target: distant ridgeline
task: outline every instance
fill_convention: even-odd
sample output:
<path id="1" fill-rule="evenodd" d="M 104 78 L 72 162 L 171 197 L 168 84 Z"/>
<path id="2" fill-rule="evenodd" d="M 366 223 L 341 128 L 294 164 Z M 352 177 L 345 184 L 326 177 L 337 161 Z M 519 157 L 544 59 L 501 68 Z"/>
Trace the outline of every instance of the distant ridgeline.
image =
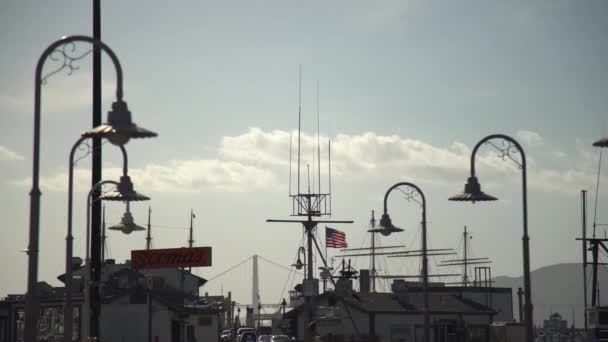
<path id="1" fill-rule="evenodd" d="M 578 263 L 549 265 L 532 271 L 531 275 L 532 291 L 534 310 L 534 324 L 540 324 L 552 314 L 558 312 L 568 323 L 570 327 L 572 323 L 572 313 L 574 309 L 576 328 L 584 328 L 584 314 L 582 264 Z M 513 289 L 513 314 L 518 317 L 518 304 L 517 287 L 523 287 L 523 277 L 514 278 L 503 276 L 493 278 L 495 287 L 509 287 Z M 598 269 L 598 276 L 600 292 L 600 305 L 608 305 L 608 268 L 601 265 Z M 587 269 L 588 279 L 588 303 L 591 303 L 590 282 L 592 271 L 589 265 Z"/>

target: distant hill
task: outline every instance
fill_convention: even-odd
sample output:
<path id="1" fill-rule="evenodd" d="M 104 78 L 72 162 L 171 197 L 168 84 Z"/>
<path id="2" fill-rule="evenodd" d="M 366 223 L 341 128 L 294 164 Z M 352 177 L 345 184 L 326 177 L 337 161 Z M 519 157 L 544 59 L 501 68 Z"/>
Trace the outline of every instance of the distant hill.
<path id="1" fill-rule="evenodd" d="M 548 318 L 551 313 L 558 312 L 564 319 L 568 320 L 568 325 L 572 325 L 572 315 L 573 309 L 576 327 L 584 327 L 583 282 L 582 265 L 578 263 L 568 263 L 548 266 L 540 268 L 531 272 L 532 294 L 532 300 L 534 307 L 534 318 L 535 324 L 542 325 L 542 321 Z M 518 306 L 517 287 L 523 287 L 523 276 L 515 278 L 503 276 L 493 278 L 495 287 L 509 287 L 513 289 L 513 307 L 516 318 L 518 315 Z M 608 267 L 600 265 L 598 269 L 598 276 L 600 291 L 600 303 L 608 306 Z M 590 265 L 587 269 L 588 279 L 588 303 L 591 304 L 591 280 L 592 274 Z"/>

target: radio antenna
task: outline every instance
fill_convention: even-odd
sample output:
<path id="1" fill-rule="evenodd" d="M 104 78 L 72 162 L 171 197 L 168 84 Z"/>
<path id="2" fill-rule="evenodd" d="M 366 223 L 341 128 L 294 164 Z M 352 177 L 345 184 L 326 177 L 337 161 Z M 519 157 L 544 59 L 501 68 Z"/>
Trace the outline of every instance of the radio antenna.
<path id="1" fill-rule="evenodd" d="M 319 80 L 317 80 L 317 155 L 318 183 L 318 193 L 321 194 L 321 174 L 320 170 L 321 166 L 320 159 L 320 109 L 319 84 Z"/>
<path id="2" fill-rule="evenodd" d="M 301 93 L 302 73 L 302 69 L 300 64 L 299 79 L 299 98 L 298 119 L 298 187 L 297 185 L 298 190 L 298 194 L 300 194 L 300 169 L 301 147 L 300 149 L 301 141 Z"/>
<path id="3" fill-rule="evenodd" d="M 290 135 L 289 154 L 289 194 L 291 197 L 292 181 L 292 133 L 294 132 L 290 131 Z"/>
<path id="4" fill-rule="evenodd" d="M 316 188 L 315 184 L 315 154 L 314 137 L 311 145 L 312 151 L 312 191 L 314 192 Z M 310 186 L 309 187 L 310 189 Z"/>
<path id="5" fill-rule="evenodd" d="M 308 182 L 308 194 L 310 194 L 310 166 L 311 165 L 307 164 L 307 168 Z M 313 186 L 314 188 L 314 185 Z"/>
<path id="6" fill-rule="evenodd" d="M 328 139 L 328 162 L 329 168 L 328 166 L 329 172 L 329 191 L 330 195 L 332 193 L 331 186 L 331 141 L 332 140 Z M 331 216 L 332 208 L 332 197 L 330 196 L 329 211 Z"/>

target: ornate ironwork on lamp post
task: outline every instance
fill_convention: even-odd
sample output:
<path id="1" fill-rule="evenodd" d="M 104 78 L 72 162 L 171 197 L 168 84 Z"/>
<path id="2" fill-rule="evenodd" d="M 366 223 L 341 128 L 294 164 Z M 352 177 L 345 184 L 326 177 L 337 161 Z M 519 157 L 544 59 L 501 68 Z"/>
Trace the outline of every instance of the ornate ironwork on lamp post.
<path id="1" fill-rule="evenodd" d="M 519 166 L 522 171 L 523 220 L 523 235 L 522 239 L 523 247 L 524 294 L 525 298 L 524 310 L 525 314 L 525 320 L 526 342 L 534 342 L 533 321 L 533 307 L 531 297 L 530 264 L 527 207 L 527 169 L 525 153 L 522 147 L 516 140 L 509 136 L 502 134 L 494 134 L 481 139 L 475 146 L 472 152 L 471 157 L 470 176 L 465 185 L 464 192 L 449 198 L 452 201 L 468 201 L 472 202 L 481 201 L 493 201 L 498 199 L 481 191 L 481 187 L 477 179 L 475 172 L 475 157 L 479 147 L 485 143 L 489 144 L 498 150 L 499 157 L 503 159 L 507 158 L 515 162 Z M 517 153 L 521 154 L 521 162 L 512 157 Z M 503 141 L 501 144 L 496 144 L 490 141 L 495 139 Z"/>
<path id="2" fill-rule="evenodd" d="M 81 42 L 93 44 L 93 50 L 102 50 L 108 54 L 112 61 L 116 70 L 116 100 L 112 106 L 113 110 L 108 113 L 108 123 L 83 133 L 83 137 L 106 136 L 113 144 L 121 145 L 127 142 L 130 138 L 151 137 L 156 136 L 156 133 L 142 129 L 133 124 L 126 104 L 123 100 L 122 69 L 114 52 L 104 43 L 88 36 L 76 35 L 67 37 L 63 37 L 49 45 L 43 52 L 38 60 L 35 73 L 34 129 L 32 188 L 30 192 L 30 217 L 28 251 L 28 287 L 26 295 L 24 341 L 29 342 L 36 342 L 38 327 L 39 301 L 37 290 L 38 272 L 40 201 L 41 192 L 39 186 L 41 92 L 41 85 L 45 83 L 50 76 L 66 69 L 71 73 L 79 68 L 72 63 L 85 57 L 91 50 L 80 55 L 72 55 L 76 48 L 74 43 Z M 42 73 L 45 62 L 49 57 L 55 61 L 63 62 L 58 68 L 43 76 Z"/>
<path id="3" fill-rule="evenodd" d="M 395 184 L 387 190 L 384 199 L 384 210 L 380 222 L 380 227 L 368 231 L 373 232 L 379 232 L 386 236 L 394 232 L 399 232 L 404 230 L 393 225 L 387 210 L 387 203 L 388 197 L 391 191 L 399 187 L 404 187 L 408 190 L 403 192 L 405 193 L 407 199 L 418 202 L 422 208 L 422 259 L 422 273 L 423 301 L 424 331 L 423 341 L 427 342 L 430 341 L 430 327 L 429 308 L 428 285 L 428 270 L 427 247 L 426 212 L 426 202 L 424 194 L 419 187 L 414 184 L 407 182 L 401 182 Z M 420 196 L 420 201 L 416 198 Z"/>

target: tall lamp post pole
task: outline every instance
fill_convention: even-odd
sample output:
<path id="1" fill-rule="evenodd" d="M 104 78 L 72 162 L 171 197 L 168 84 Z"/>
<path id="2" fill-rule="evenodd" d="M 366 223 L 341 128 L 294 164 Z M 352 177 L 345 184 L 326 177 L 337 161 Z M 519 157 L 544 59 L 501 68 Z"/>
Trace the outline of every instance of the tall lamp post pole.
<path id="1" fill-rule="evenodd" d="M 468 179 L 463 193 L 453 196 L 448 200 L 457 201 L 492 201 L 497 200 L 497 198 L 486 194 L 481 191 L 481 187 L 475 174 L 475 157 L 478 150 L 482 144 L 487 143 L 497 149 L 501 158 L 506 158 L 510 159 L 519 165 L 522 171 L 523 222 L 523 235 L 522 239 L 523 249 L 524 292 L 525 301 L 524 306 L 525 322 L 526 342 L 534 342 L 533 319 L 533 306 L 531 298 L 530 260 L 528 226 L 527 195 L 527 167 L 525 153 L 522 147 L 516 140 L 509 136 L 502 134 L 494 134 L 481 139 L 474 148 L 471 155 L 470 177 Z M 521 163 L 512 157 L 516 153 L 521 154 Z M 503 141 L 499 146 L 490 141 L 495 139 Z"/>
<path id="2" fill-rule="evenodd" d="M 40 200 L 41 192 L 39 186 L 40 138 L 41 106 L 41 85 L 52 75 L 66 68 L 71 72 L 77 68 L 71 64 L 77 60 L 82 59 L 88 52 L 79 56 L 70 55 L 75 50 L 74 43 L 83 42 L 93 44 L 93 50 L 104 50 L 111 59 L 116 69 L 116 100 L 112 106 L 112 110 L 108 114 L 108 123 L 97 127 L 82 134 L 83 137 L 107 137 L 114 145 L 123 145 L 131 138 L 157 136 L 155 133 L 136 127 L 131 121 L 131 116 L 126 104 L 123 100 L 122 69 L 118 59 L 114 52 L 104 43 L 89 36 L 75 35 L 73 36 L 63 37 L 49 45 L 43 52 L 38 60 L 35 73 L 34 128 L 33 159 L 32 188 L 30 192 L 30 218 L 28 252 L 28 286 L 25 307 L 25 327 L 24 338 L 25 342 L 36 342 L 38 330 L 39 298 L 37 291 L 40 220 Z M 54 60 L 62 59 L 63 64 L 57 69 L 42 77 L 43 68 L 47 58 L 53 54 L 60 56 Z M 71 51 L 65 48 L 71 46 Z"/>
<path id="3" fill-rule="evenodd" d="M 68 183 L 68 211 L 66 245 L 66 255 L 65 290 L 64 321 L 64 342 L 72 342 L 73 320 L 73 304 L 72 300 L 73 296 L 73 285 L 72 273 L 73 268 L 72 264 L 73 250 L 73 246 L 72 221 L 73 217 L 72 213 L 73 205 L 73 180 L 74 158 L 76 150 L 88 137 L 81 137 L 73 146 L 71 150 L 69 160 Z M 127 157 L 125 147 L 119 144 L 123 155 L 123 174 L 126 175 L 127 171 Z M 88 235 L 89 233 L 87 228 L 87 251 L 88 249 Z"/>
<path id="4" fill-rule="evenodd" d="M 423 342 L 430 342 L 430 326 L 429 307 L 428 284 L 428 267 L 427 250 L 426 209 L 426 202 L 424 194 L 419 187 L 414 184 L 407 182 L 401 182 L 395 184 L 387 190 L 384 199 L 384 210 L 380 222 L 380 228 L 377 230 L 384 235 L 388 235 L 392 232 L 402 231 L 402 229 L 398 228 L 393 225 L 387 210 L 387 205 L 388 197 L 391 191 L 399 187 L 406 187 L 408 190 L 404 192 L 408 200 L 413 200 L 421 204 L 422 208 L 422 259 L 423 304 L 424 330 Z M 417 200 L 416 196 L 420 197 L 421 201 Z"/>
<path id="5" fill-rule="evenodd" d="M 149 200 L 149 197 L 140 194 L 134 191 L 133 186 L 127 173 L 128 169 L 128 158 L 125 147 L 119 144 L 123 158 L 123 175 L 119 182 L 110 180 L 104 180 L 97 183 L 91 188 L 87 196 L 87 213 L 86 236 L 86 264 L 89 265 L 90 257 L 89 251 L 92 244 L 90 224 L 92 201 L 93 197 L 104 184 L 112 184 L 116 186 L 117 191 L 100 197 L 97 199 L 120 201 L 127 202 Z M 73 317 L 72 299 L 73 295 L 72 267 L 73 247 L 72 225 L 73 191 L 73 159 L 75 150 L 85 138 L 80 138 L 73 147 L 70 156 L 70 163 L 68 189 L 68 231 L 66 239 L 66 263 L 65 284 L 66 300 L 64 308 L 64 342 L 71 342 L 71 336 L 68 332 L 72 331 Z M 89 283 L 85 284 L 88 288 Z"/>

